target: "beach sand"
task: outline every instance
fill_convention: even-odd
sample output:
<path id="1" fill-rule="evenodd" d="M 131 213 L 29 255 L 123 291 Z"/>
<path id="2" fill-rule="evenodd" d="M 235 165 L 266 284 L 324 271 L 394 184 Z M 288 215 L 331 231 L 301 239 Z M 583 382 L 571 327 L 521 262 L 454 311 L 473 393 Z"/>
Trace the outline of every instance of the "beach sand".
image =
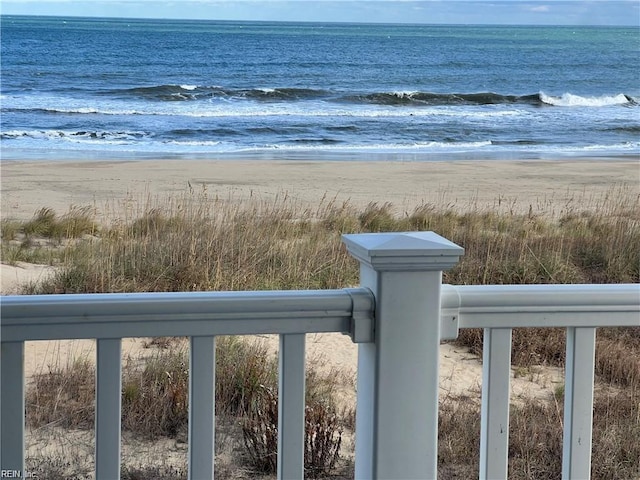
<path id="1" fill-rule="evenodd" d="M 600 160 L 521 161 L 496 160 L 492 161 L 366 162 L 227 160 L 185 160 L 94 162 L 34 162 L 4 161 L 0 167 L 2 176 L 1 211 L 2 218 L 28 219 L 41 207 L 50 207 L 62 214 L 72 205 L 79 206 L 91 205 L 106 216 L 123 202 L 152 200 L 159 197 L 182 194 L 191 188 L 196 191 L 206 189 L 208 195 L 238 202 L 251 198 L 263 201 L 271 201 L 284 196 L 305 206 L 315 206 L 323 199 L 348 200 L 358 207 L 373 201 L 380 203 L 391 202 L 398 210 L 409 209 L 426 202 L 441 206 L 454 205 L 458 208 L 492 208 L 550 214 L 559 214 L 569 209 L 579 209 L 610 194 L 637 197 L 640 193 L 640 164 L 638 159 L 612 159 Z"/>
<path id="2" fill-rule="evenodd" d="M 607 197 L 636 202 L 640 199 L 640 162 L 630 159 L 523 161 L 386 162 L 249 161 L 187 161 L 183 160 L 95 162 L 38 162 L 4 161 L 1 166 L 1 218 L 27 220 L 43 206 L 62 214 L 72 206 L 92 208 L 103 221 L 114 220 L 125 207 L 140 212 L 150 204 L 193 192 L 205 192 L 209 197 L 234 202 L 288 200 L 301 207 L 312 209 L 322 203 L 348 201 L 358 208 L 371 202 L 392 203 L 399 214 L 426 203 L 463 210 L 485 210 L 526 213 L 554 216 L 594 208 Z M 480 400 L 481 360 L 462 347 L 446 344 L 441 346 L 441 395 L 463 395 Z M 95 358 L 95 346 L 92 340 L 55 342 L 27 342 L 25 349 L 25 371 L 28 382 L 33 374 L 69 364 L 77 357 Z M 314 364 L 337 369 L 354 378 L 357 365 L 357 346 L 346 336 L 338 334 L 315 334 L 307 336 L 307 358 L 322 358 Z M 524 376 L 513 371 L 512 399 L 550 395 L 563 377 L 561 369 L 541 369 Z M 1 294 L 14 294 L 21 283 L 41 279 L 52 271 L 52 267 L 26 264 L 2 265 Z M 153 353 L 144 347 L 145 339 L 123 339 L 123 355 L 137 358 Z M 29 455 L 39 455 L 42 442 L 54 444 L 39 432 L 29 436 Z M 258 337 L 276 351 L 277 337 Z M 160 450 L 183 456 L 183 445 Z M 50 435 L 67 438 L 71 433 L 56 431 Z M 127 440 L 123 446 L 125 454 L 131 450 Z M 353 392 L 347 396 L 353 401 Z"/>

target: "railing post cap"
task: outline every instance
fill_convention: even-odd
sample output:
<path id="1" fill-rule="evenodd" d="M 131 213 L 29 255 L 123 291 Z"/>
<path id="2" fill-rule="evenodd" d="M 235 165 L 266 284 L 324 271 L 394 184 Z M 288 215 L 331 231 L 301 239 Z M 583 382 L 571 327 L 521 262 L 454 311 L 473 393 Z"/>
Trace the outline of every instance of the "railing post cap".
<path id="1" fill-rule="evenodd" d="M 429 271 L 446 270 L 453 267 L 464 253 L 464 249 L 434 232 L 398 232 L 354 234 L 346 234 L 342 237 L 349 253 L 362 263 L 370 266 L 377 271 Z"/>

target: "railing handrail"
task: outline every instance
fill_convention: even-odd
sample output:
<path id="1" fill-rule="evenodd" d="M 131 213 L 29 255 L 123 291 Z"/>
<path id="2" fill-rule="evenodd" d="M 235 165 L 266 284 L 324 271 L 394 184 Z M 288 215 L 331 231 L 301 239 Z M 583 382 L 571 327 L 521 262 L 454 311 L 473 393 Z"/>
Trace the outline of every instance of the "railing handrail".
<path id="1" fill-rule="evenodd" d="M 458 328 L 517 328 L 540 327 L 607 327 L 640 326 L 640 284 L 575 284 L 455 286 L 443 284 L 442 289 L 442 321 L 445 325 L 445 316 L 450 319 L 455 315 Z"/>
<path id="2" fill-rule="evenodd" d="M 371 291 L 365 287 L 336 290 L 316 290 L 152 293 L 7 296 L 0 298 L 2 313 L 1 342 L 40 340 L 169 336 L 235 335 L 252 334 L 292 334 L 338 332 L 352 335 L 355 342 L 372 341 L 374 299 Z M 356 333 L 355 318 L 359 324 Z"/>
<path id="3" fill-rule="evenodd" d="M 351 335 L 357 343 L 373 341 L 373 295 L 366 287 L 336 290 L 197 292 L 10 296 L 0 297 L 2 342 L 38 340 L 241 334 L 269 334 L 339 332 Z M 442 338 L 455 338 L 459 328 L 592 327 L 640 326 L 640 284 L 503 285 L 461 286 L 443 284 L 441 302 Z"/>

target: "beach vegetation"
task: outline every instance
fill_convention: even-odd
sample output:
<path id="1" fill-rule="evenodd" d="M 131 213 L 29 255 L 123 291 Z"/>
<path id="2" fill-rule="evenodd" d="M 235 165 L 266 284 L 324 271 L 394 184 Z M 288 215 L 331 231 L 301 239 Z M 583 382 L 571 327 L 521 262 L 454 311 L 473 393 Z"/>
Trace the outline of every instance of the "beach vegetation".
<path id="1" fill-rule="evenodd" d="M 298 207 L 285 196 L 270 202 L 236 203 L 209 198 L 205 191 L 146 205 L 138 216 L 122 215 L 126 220 L 99 223 L 87 209 L 85 226 L 48 227 L 58 216 L 44 208 L 33 221 L 10 227 L 6 239 L 21 233 L 32 237 L 56 230 L 57 239 L 77 238 L 65 247 L 63 268 L 44 281 L 26 286 L 23 293 L 66 293 L 343 288 L 358 285 L 358 265 L 342 246 L 340 234 L 374 231 L 434 230 L 466 249 L 459 265 L 444 274 L 444 282 L 456 284 L 640 283 L 640 202 L 612 197 L 593 208 L 551 216 L 529 213 L 468 210 L 424 204 L 408 212 L 397 211 L 392 204 L 370 204 L 364 208 L 324 199 L 315 209 Z M 593 465 L 593 478 L 634 478 L 640 470 L 640 335 L 640 328 L 600 328 L 597 335 Z M 277 422 L 276 363 L 267 350 L 240 338 L 217 338 L 216 411 L 219 418 L 230 419 L 235 445 L 242 449 L 243 467 L 267 476 L 273 470 Z M 123 369 L 123 428 L 146 438 L 185 436 L 188 359 L 182 342 L 167 342 L 144 362 L 125 362 Z M 511 406 L 510 479 L 560 478 L 563 388 L 556 388 L 548 398 L 529 398 Z M 354 407 L 337 401 L 340 375 L 325 375 L 310 367 L 307 378 L 307 421 L 305 465 L 309 476 L 332 475 L 349 463 Z M 37 376 L 27 393 L 28 422 L 33 426 L 55 423 L 70 428 L 93 428 L 92 366 L 81 362 L 61 371 L 53 371 Z M 442 479 L 471 478 L 478 472 L 479 406 L 474 396 L 446 395 L 441 400 L 440 429 L 440 471 Z M 564 367 L 565 334 L 562 329 L 514 329 L 512 352 L 513 365 L 522 372 L 534 372 L 538 366 Z M 456 343 L 479 355 L 482 351 L 482 330 L 462 329 Z M 155 478 L 152 473 L 141 473 L 137 478 Z"/>
<path id="2" fill-rule="evenodd" d="M 59 262 L 60 256 L 50 248 L 45 246 L 35 246 L 30 244 L 30 242 L 19 242 L 11 243 L 3 242 L 0 246 L 0 255 L 2 262 L 8 265 L 17 265 L 21 262 L 32 264 L 53 265 Z"/>
<path id="3" fill-rule="evenodd" d="M 246 341 L 234 336 L 216 337 L 215 407 L 217 422 L 228 427 L 216 430 L 218 455 L 228 446 L 226 429 L 231 428 L 237 431 L 237 439 L 231 447 L 243 449 L 240 462 L 253 471 L 268 475 L 276 472 L 278 412 L 277 358 L 261 341 Z M 189 358 L 187 345 L 183 339 L 167 348 L 156 349 L 143 359 L 129 357 L 122 366 L 122 429 L 151 442 L 163 438 L 187 442 L 188 418 Z M 26 396 L 26 410 L 29 427 L 37 429 L 52 425 L 64 428 L 91 430 L 94 425 L 95 366 L 86 357 L 66 364 L 51 366 L 48 371 L 35 375 Z M 341 459 L 342 432 L 347 428 L 353 428 L 353 412 L 339 405 L 334 391 L 347 381 L 336 372 L 321 372 L 311 362 L 306 373 L 306 387 L 305 470 L 311 479 L 331 473 Z M 130 476 L 146 469 L 126 467 Z M 178 470 L 168 468 L 174 475 Z"/>
<path id="4" fill-rule="evenodd" d="M 0 223 L 0 239 L 4 242 L 11 241 L 15 239 L 21 229 L 22 223 L 14 219 L 2 219 Z"/>
<path id="5" fill-rule="evenodd" d="M 93 234 L 97 232 L 97 224 L 94 220 L 94 215 L 90 207 L 74 207 L 70 208 L 68 212 L 59 217 L 52 208 L 44 207 L 37 211 L 33 218 L 22 225 L 20 230 L 28 238 L 37 237 L 55 239 L 59 241 L 63 239 L 78 238 L 85 234 Z"/>
<path id="6" fill-rule="evenodd" d="M 20 262 L 49 265 L 60 265 L 66 263 L 66 253 L 69 246 L 79 243 L 83 238 L 86 240 L 95 238 L 99 228 L 95 218 L 95 214 L 90 207 L 74 207 L 60 216 L 50 208 L 44 207 L 38 210 L 31 219 L 24 221 L 8 218 L 3 219 L 1 225 L 1 235 L 0 252 L 3 263 L 14 265 Z"/>

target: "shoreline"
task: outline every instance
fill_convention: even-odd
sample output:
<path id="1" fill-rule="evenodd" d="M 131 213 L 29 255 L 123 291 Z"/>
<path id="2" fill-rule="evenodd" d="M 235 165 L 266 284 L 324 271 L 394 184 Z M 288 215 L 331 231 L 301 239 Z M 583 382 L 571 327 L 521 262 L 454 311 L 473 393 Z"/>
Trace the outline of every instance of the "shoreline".
<path id="1" fill-rule="evenodd" d="M 391 203 L 400 214 L 426 203 L 439 207 L 467 209 L 496 209 L 510 212 L 555 215 L 578 210 L 611 194 L 637 201 L 640 196 L 640 163 L 638 159 L 617 158 L 602 160 L 588 159 L 439 161 L 426 162 L 361 160 L 356 162 L 283 160 L 224 160 L 30 161 L 3 161 L 1 166 L 1 218 L 24 220 L 31 218 L 37 210 L 47 206 L 62 215 L 72 206 L 91 206 L 98 213 L 107 217 L 125 203 L 139 206 L 184 194 L 204 192 L 210 197 L 238 203 L 250 200 L 265 202 L 281 201 L 285 198 L 303 208 L 317 207 L 321 201 L 348 202 L 359 209 L 371 202 Z"/>
<path id="2" fill-rule="evenodd" d="M 348 149 L 280 149 L 242 150 L 222 152 L 196 151 L 186 153 L 166 151 L 126 151 L 122 152 L 105 150 L 46 150 L 30 148 L 14 148 L 4 146 L 1 151 L 3 161 L 16 162 L 89 162 L 170 161 L 259 161 L 276 162 L 281 161 L 330 162 L 420 162 L 497 161 L 517 162 L 524 161 L 595 161 L 640 160 L 640 152 L 619 150 L 550 152 L 513 150 L 497 151 L 484 151 L 476 149 L 453 151 L 431 151 L 407 149 L 362 148 Z"/>

